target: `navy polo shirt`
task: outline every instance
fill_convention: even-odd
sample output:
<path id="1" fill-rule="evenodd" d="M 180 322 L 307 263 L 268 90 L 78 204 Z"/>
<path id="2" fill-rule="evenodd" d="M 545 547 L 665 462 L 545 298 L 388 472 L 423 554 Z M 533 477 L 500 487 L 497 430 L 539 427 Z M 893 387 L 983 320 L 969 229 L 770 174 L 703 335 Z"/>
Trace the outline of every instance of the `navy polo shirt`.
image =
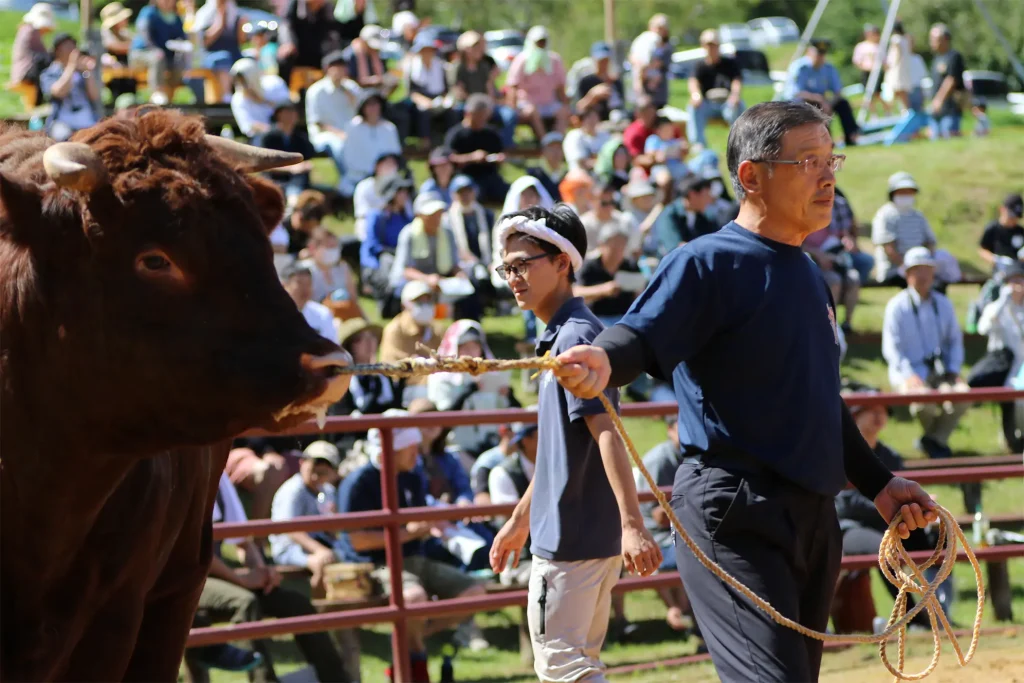
<path id="1" fill-rule="evenodd" d="M 378 511 L 383 509 L 380 470 L 371 463 L 367 464 L 350 474 L 342 480 L 338 492 L 338 513 L 344 513 L 366 511 Z M 400 507 L 426 507 L 425 486 L 422 478 L 416 470 L 409 472 L 400 472 L 397 477 Z M 342 532 L 341 537 L 342 560 L 349 562 L 370 562 L 382 566 L 385 562 L 385 549 L 366 551 L 364 555 L 352 548 L 348 532 Z M 403 556 L 408 556 L 422 554 L 422 545 L 420 540 L 414 539 L 403 544 Z"/>
<path id="2" fill-rule="evenodd" d="M 800 248 L 768 240 L 731 222 L 716 233 L 698 238 L 668 254 L 652 280 L 620 323 L 643 337 L 655 356 L 651 372 L 671 379 L 679 406 L 679 439 L 685 455 L 751 458 L 809 490 L 833 497 L 845 486 L 839 364 L 839 340 L 832 298 L 819 271 Z"/>
<path id="3" fill-rule="evenodd" d="M 531 553 L 551 561 L 578 561 L 613 557 L 621 554 L 621 526 L 617 503 L 606 474 L 598 445 L 591 434 L 584 417 L 606 413 L 599 399 L 582 400 L 563 388 L 550 371 L 543 371 L 540 380 L 538 394 L 538 454 L 533 482 L 534 488 L 531 509 Z M 577 345 L 589 345 L 604 328 L 580 297 L 566 301 L 549 322 L 537 345 L 538 356 L 548 351 L 555 356 Z M 605 393 L 618 410 L 618 390 L 609 388 Z"/>

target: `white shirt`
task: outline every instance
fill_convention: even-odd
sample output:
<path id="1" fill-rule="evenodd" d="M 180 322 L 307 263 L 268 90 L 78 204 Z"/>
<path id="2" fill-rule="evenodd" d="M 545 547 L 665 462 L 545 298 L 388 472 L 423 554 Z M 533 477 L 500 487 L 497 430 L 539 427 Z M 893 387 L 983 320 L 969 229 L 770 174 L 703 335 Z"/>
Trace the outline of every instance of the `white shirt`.
<path id="1" fill-rule="evenodd" d="M 373 175 L 378 157 L 386 153 L 402 154 L 402 147 L 396 126 L 391 122 L 382 118 L 375 126 L 365 122 L 362 117 L 356 116 L 346 128 L 346 141 L 342 153 L 346 176 L 342 180 L 342 192 L 350 197 L 358 182 Z"/>
<path id="2" fill-rule="evenodd" d="M 978 332 L 988 337 L 987 351 L 995 351 L 1005 348 L 1013 353 L 1013 361 L 1008 377 L 1007 386 L 1017 374 L 1024 361 L 1024 306 L 1015 305 L 1004 287 L 997 300 L 986 305 L 977 323 Z"/>
<path id="3" fill-rule="evenodd" d="M 222 472 L 219 482 L 219 498 L 223 500 L 225 509 L 221 509 L 219 500 L 215 499 L 212 518 L 213 522 L 242 523 L 248 521 L 245 511 L 236 489 L 226 474 Z M 229 544 L 238 545 L 245 541 L 245 538 L 230 538 L 223 541 Z"/>
<path id="4" fill-rule="evenodd" d="M 444 62 L 435 55 L 429 66 L 425 66 L 419 55 L 413 55 L 408 58 L 406 65 L 406 76 L 409 82 L 424 91 L 425 95 L 432 97 L 444 95 L 447 89 L 447 80 Z"/>
<path id="5" fill-rule="evenodd" d="M 651 57 L 655 49 L 661 45 L 662 40 L 659 34 L 649 30 L 643 32 L 632 42 L 629 54 L 629 61 L 645 65 L 651 62 Z"/>
<path id="6" fill-rule="evenodd" d="M 383 209 L 385 205 L 384 201 L 376 192 L 376 176 L 371 176 L 357 182 L 353 195 L 353 207 L 355 219 L 354 233 L 361 242 L 366 236 L 365 220 L 367 215 L 373 211 Z"/>
<path id="7" fill-rule="evenodd" d="M 338 331 L 334 324 L 334 317 L 330 310 L 326 306 L 314 301 L 310 301 L 305 304 L 302 310 L 303 315 L 309 325 L 322 336 L 338 344 L 339 338 Z"/>
<path id="8" fill-rule="evenodd" d="M 583 168 L 581 164 L 584 160 L 596 158 L 602 147 L 610 138 L 610 134 L 606 131 L 596 131 L 594 135 L 590 135 L 580 128 L 575 128 L 566 133 L 563 144 L 563 150 L 566 161 L 570 169 Z"/>
<path id="9" fill-rule="evenodd" d="M 306 93 L 306 117 L 309 134 L 311 138 L 321 133 L 320 123 L 344 130 L 356 115 L 356 106 L 362 90 L 355 81 L 347 79 L 337 87 L 329 77 L 324 77 L 310 86 Z"/>
<path id="10" fill-rule="evenodd" d="M 499 465 L 491 470 L 488 477 L 488 489 L 492 504 L 508 504 L 515 503 L 520 500 L 520 496 L 508 472 Z M 532 480 L 536 465 L 520 455 L 520 462 L 528 481 Z"/>
<path id="11" fill-rule="evenodd" d="M 277 105 L 290 101 L 290 93 L 286 84 L 279 76 L 264 74 L 261 78 L 260 83 L 266 102 L 262 103 L 248 99 L 241 90 L 236 90 L 231 96 L 231 108 L 232 114 L 239 128 L 243 134 L 250 138 L 254 136 L 253 125 L 255 123 L 269 126 L 274 109 Z"/>

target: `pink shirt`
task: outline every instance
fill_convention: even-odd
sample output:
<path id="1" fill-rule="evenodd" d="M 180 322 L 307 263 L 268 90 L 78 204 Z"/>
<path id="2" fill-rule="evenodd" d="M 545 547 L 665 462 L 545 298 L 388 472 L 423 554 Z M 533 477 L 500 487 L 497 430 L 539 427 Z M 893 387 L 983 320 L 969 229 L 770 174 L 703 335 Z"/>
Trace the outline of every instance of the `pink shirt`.
<path id="1" fill-rule="evenodd" d="M 879 45 L 865 40 L 860 42 L 855 46 L 852 57 L 852 63 L 860 69 L 866 71 L 870 69 L 878 55 Z"/>
<path id="2" fill-rule="evenodd" d="M 539 69 L 528 75 L 524 73 L 525 59 L 523 54 L 516 56 L 509 69 L 506 80 L 506 84 L 517 88 L 517 100 L 524 100 L 537 107 L 543 107 L 553 104 L 557 101 L 556 94 L 557 89 L 566 85 L 566 73 L 561 57 L 553 51 L 550 55 L 552 69 L 549 73 Z"/>

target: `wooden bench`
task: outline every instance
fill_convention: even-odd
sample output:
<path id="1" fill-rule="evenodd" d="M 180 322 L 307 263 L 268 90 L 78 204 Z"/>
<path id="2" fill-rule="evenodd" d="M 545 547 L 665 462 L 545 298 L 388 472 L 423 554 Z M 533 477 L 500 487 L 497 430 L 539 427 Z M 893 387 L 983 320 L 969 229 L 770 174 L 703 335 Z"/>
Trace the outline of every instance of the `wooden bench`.
<path id="1" fill-rule="evenodd" d="M 200 79 L 204 80 L 204 102 L 211 104 L 220 103 L 223 98 L 223 94 L 218 76 L 211 70 L 203 68 L 197 68 L 184 71 L 182 76 L 183 80 Z M 148 87 L 148 69 L 123 66 L 105 67 L 103 71 L 103 80 L 105 85 L 116 79 L 134 79 L 137 85 L 141 87 Z"/>
<path id="2" fill-rule="evenodd" d="M 289 90 L 293 99 L 297 101 L 301 96 L 303 91 L 307 89 L 314 83 L 323 78 L 324 72 L 320 69 L 309 67 L 303 67 L 299 66 L 292 69 L 289 80 Z"/>
<path id="3" fill-rule="evenodd" d="M 943 469 L 967 467 L 988 467 L 995 466 L 1016 465 L 1022 463 L 1022 457 L 1019 453 L 995 456 L 962 456 L 939 459 L 924 458 L 908 459 L 904 461 L 904 469 L 910 471 L 914 470 Z"/>
<path id="4" fill-rule="evenodd" d="M 27 112 L 34 110 L 38 96 L 38 89 L 34 84 L 27 82 L 18 82 L 14 83 L 8 83 L 4 89 L 16 94 L 20 97 L 23 109 Z"/>

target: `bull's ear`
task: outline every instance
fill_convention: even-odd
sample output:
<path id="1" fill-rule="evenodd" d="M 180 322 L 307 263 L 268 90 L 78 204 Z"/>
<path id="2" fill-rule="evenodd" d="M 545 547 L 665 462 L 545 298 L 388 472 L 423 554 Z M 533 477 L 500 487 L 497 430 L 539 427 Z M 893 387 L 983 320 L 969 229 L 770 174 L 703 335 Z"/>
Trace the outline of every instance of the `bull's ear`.
<path id="1" fill-rule="evenodd" d="M 285 203 L 284 197 L 278 186 L 271 181 L 256 175 L 250 175 L 245 177 L 252 190 L 260 217 L 265 230 L 269 234 L 281 221 L 284 215 Z"/>
<path id="2" fill-rule="evenodd" d="M 0 172 L 0 233 L 11 236 L 17 241 L 28 241 L 42 223 L 42 189 L 33 183 L 18 180 Z"/>

